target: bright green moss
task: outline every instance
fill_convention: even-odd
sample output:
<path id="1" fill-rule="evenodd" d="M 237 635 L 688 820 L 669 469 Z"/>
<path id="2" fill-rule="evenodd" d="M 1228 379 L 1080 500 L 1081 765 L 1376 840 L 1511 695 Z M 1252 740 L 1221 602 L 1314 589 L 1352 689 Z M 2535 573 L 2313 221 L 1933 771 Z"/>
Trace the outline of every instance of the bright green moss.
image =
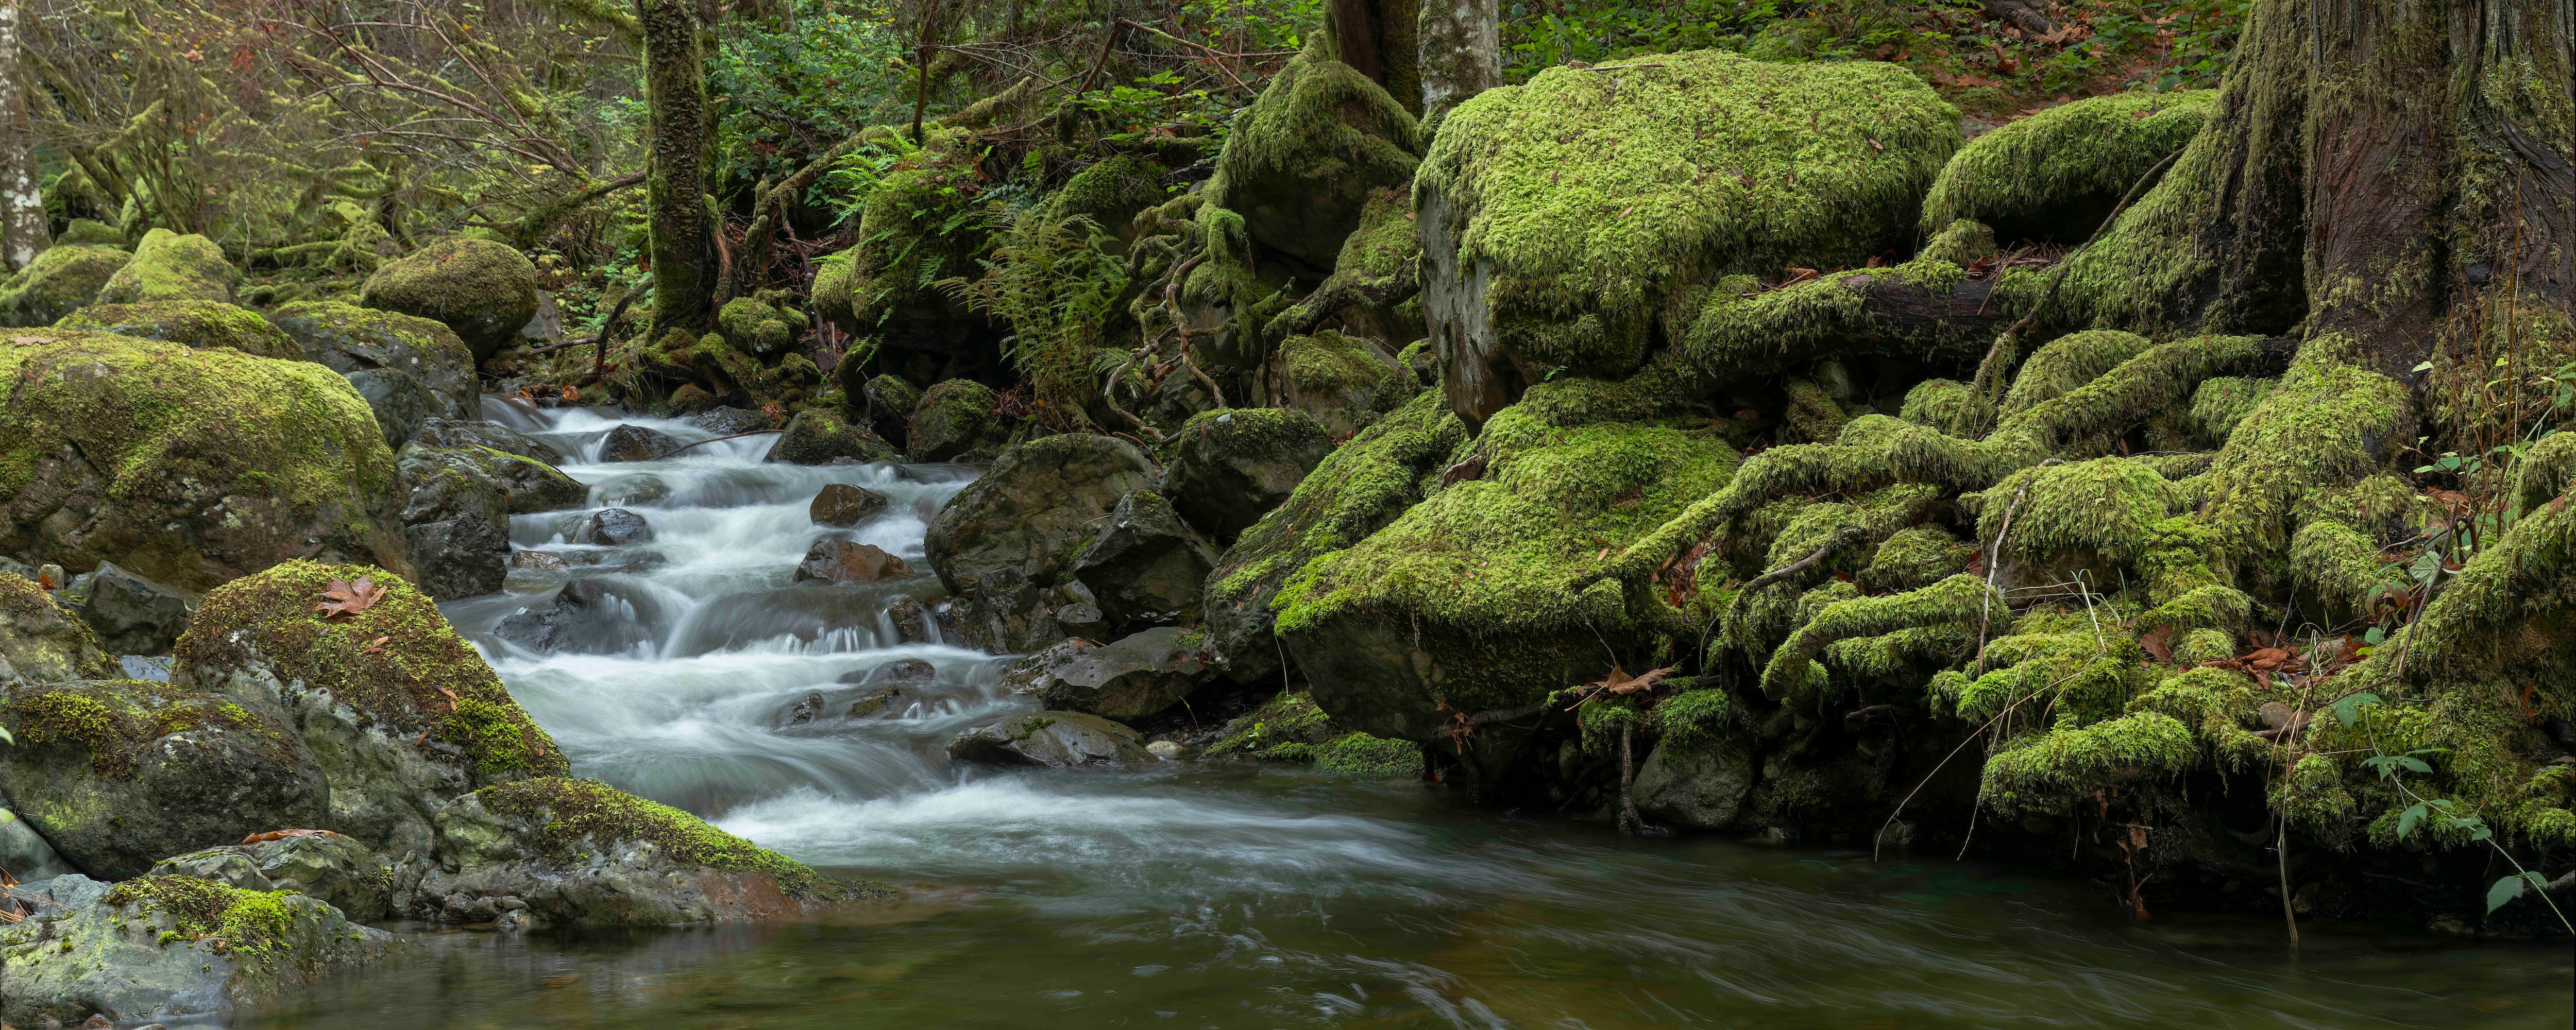
<path id="1" fill-rule="evenodd" d="M 802 327 L 801 322 L 779 307 L 752 297 L 738 297 L 728 302 L 718 313 L 717 326 L 724 339 L 735 348 L 752 354 L 774 354 L 784 350 Z"/>
<path id="2" fill-rule="evenodd" d="M 1235 212 L 1250 239 L 1317 268 L 1330 267 L 1375 190 L 1403 185 L 1413 179 L 1420 149 L 1416 120 L 1375 82 L 1343 62 L 1326 59 L 1311 51 L 1291 59 L 1238 118 L 1216 162 L 1216 174 L 1205 184 L 1206 207 Z"/>
<path id="3" fill-rule="evenodd" d="M 1900 407 L 1899 418 L 1906 422 L 1933 428 L 1945 428 L 1954 424 L 1985 424 L 1993 421 L 1993 405 L 1967 384 L 1947 379 L 1924 380 L 1910 389 Z"/>
<path id="4" fill-rule="evenodd" d="M 306 354 L 296 342 L 256 313 L 233 304 L 203 300 L 181 300 L 131 304 L 103 304 L 77 310 L 55 323 L 55 328 L 98 331 L 182 344 L 194 348 L 230 347 L 252 356 L 288 360 L 305 360 Z"/>
<path id="5" fill-rule="evenodd" d="M 1849 599 L 1833 602 L 1806 619 L 1789 639 L 1771 654 L 1762 673 L 1761 687 L 1765 694 L 1776 700 L 1820 690 L 1825 686 L 1824 668 L 1813 660 L 1828 646 L 1839 640 L 1882 635 L 1904 629 L 1947 626 L 1975 628 L 1995 611 L 2009 612 L 2009 605 L 1979 578 L 1961 573 L 1928 587 L 1886 597 Z"/>
<path id="6" fill-rule="evenodd" d="M 0 724 L 10 727 L 22 746 L 78 748 L 87 751 L 93 771 L 102 777 L 125 778 L 133 776 L 137 760 L 159 739 L 203 727 L 225 731 L 246 745 L 265 748 L 264 759 L 280 765 L 296 762 L 292 748 L 274 728 L 218 697 L 164 683 L 110 679 L 17 689 L 0 698 Z"/>
<path id="7" fill-rule="evenodd" d="M 2405 385 L 2338 354 L 2347 341 L 2331 335 L 2305 344 L 2280 382 L 2236 428 L 2208 474 L 2206 522 L 2219 534 L 2219 547 L 2240 554 L 2278 552 L 2290 539 L 2292 509 L 2308 491 L 2320 485 L 2340 485 L 2388 462 L 2390 449 L 2405 439 L 2411 408 Z"/>
<path id="8" fill-rule="evenodd" d="M 2222 447 L 2238 425 L 2255 410 L 2277 383 L 2276 379 L 2227 376 L 2213 378 L 2203 382 L 2193 395 L 2189 413 L 2190 426 L 2196 431 L 2198 445 L 2212 449 Z"/>
<path id="9" fill-rule="evenodd" d="M 1988 759 L 1983 776 L 1982 799 L 1999 814 L 2007 816 L 2024 812 L 2063 812 L 2098 787 L 2131 785 L 2179 776 L 2197 766 L 2200 756 L 2189 729 L 2171 716 L 2155 712 L 2141 712 L 2077 728 L 2063 727 L 2009 741 Z"/>
<path id="10" fill-rule="evenodd" d="M 1324 330 L 1311 335 L 1290 337 L 1280 344 L 1280 353 L 1286 365 L 1290 381 L 1300 391 L 1327 392 L 1372 387 L 1392 375 L 1394 371 L 1367 347 L 1335 330 Z"/>
<path id="11" fill-rule="evenodd" d="M 681 810 L 630 795 L 595 781 L 551 775 L 485 787 L 472 795 L 494 814 L 528 821 L 543 827 L 531 843 L 538 849 L 559 856 L 591 855 L 617 841 L 648 841 L 672 861 L 730 872 L 769 875 L 788 894 L 796 897 L 835 896 L 840 888 L 803 864 L 725 832 Z"/>
<path id="12" fill-rule="evenodd" d="M 1926 241 L 1918 254 L 1918 259 L 1946 263 L 1964 268 L 1981 259 L 1995 255 L 1998 251 L 1993 230 L 1982 223 L 1963 218 L 1951 222 Z"/>
<path id="13" fill-rule="evenodd" d="M 1725 728 L 1733 710 L 1731 695 L 1724 690 L 1708 689 L 1682 691 L 1652 708 L 1652 724 L 1660 738 L 1660 746 L 1679 752 L 1701 752 L 1713 748 L 1723 739 Z"/>
<path id="14" fill-rule="evenodd" d="M 2020 368 L 2000 410 L 2006 416 L 2018 414 L 2046 401 L 2071 393 L 2152 348 L 2152 342 L 2134 334 L 2105 330 L 2071 333 L 2041 346 Z"/>
<path id="15" fill-rule="evenodd" d="M 0 282 L 0 326 L 21 327 L 49 325 L 94 301 L 102 287 L 133 258 L 129 253 L 113 247 L 58 244 L 40 253 L 34 262 Z"/>
<path id="16" fill-rule="evenodd" d="M 1966 273 L 1946 258 L 1927 255 L 1898 266 L 1831 273 L 1797 284 L 1763 291 L 1751 276 L 1728 276 L 1711 289 L 1684 337 L 1685 350 L 1711 375 L 1726 376 L 1801 366 L 1820 357 L 1876 354 L 1964 360 L 1981 353 L 1991 342 L 1991 328 L 1981 323 L 1963 326 L 1936 319 L 1930 325 L 1893 323 L 1869 314 L 1868 299 L 1874 293 L 1892 289 L 1920 291 L 1935 296 L 1946 296 Z"/>
<path id="17" fill-rule="evenodd" d="M 1223 555 L 1207 587 L 1211 603 L 1241 604 L 1274 590 L 1318 555 L 1353 547 L 1412 507 L 1433 487 L 1448 457 L 1465 438 L 1465 429 L 1440 395 L 1435 392 L 1421 395 L 1366 428 L 1330 454 L 1299 483 L 1288 499 L 1249 529 Z"/>
<path id="18" fill-rule="evenodd" d="M 172 921 L 161 943 L 182 939 L 221 938 L 224 951 L 255 963 L 268 964 L 286 946 L 297 916 L 285 902 L 297 891 L 250 891 L 191 876 L 148 876 L 117 883 L 102 900 L 112 908 L 137 907 L 140 914 L 159 913 Z"/>
<path id="19" fill-rule="evenodd" d="M 1985 221 L 2009 238 L 2044 237 L 2079 243 L 2099 221 L 2142 174 L 2189 142 L 2205 123 L 2218 97 L 2216 89 L 2161 93 L 2131 92 L 2081 99 L 2006 124 L 1967 143 L 1942 170 L 1924 202 L 1921 223 L 1927 233 L 1963 218 Z"/>
<path id="20" fill-rule="evenodd" d="M 120 267 L 98 290 L 95 304 L 126 304 L 182 300 L 200 300 L 231 303 L 240 274 L 225 257 L 218 246 L 200 234 L 179 235 L 157 227 L 149 231 L 134 249 L 132 260 Z"/>
<path id="21" fill-rule="evenodd" d="M 2002 535 L 2006 551 L 2031 559 L 2045 559 L 2061 551 L 2097 556 L 2123 564 L 2134 563 L 2145 551 L 2147 528 L 2171 515 L 2181 499 L 2181 490 L 2144 463 L 2122 458 L 2101 458 L 2093 461 L 2042 467 L 2008 477 L 1987 490 L 1979 505 L 1979 534 L 1988 540 Z M 2009 511 L 2009 532 L 2004 528 Z"/>
<path id="22" fill-rule="evenodd" d="M 1392 740 L 1355 732 L 1338 737 L 1314 751 L 1314 765 L 1317 771 L 1332 775 L 1354 778 L 1381 779 L 1419 776 L 1422 766 L 1421 745 L 1408 741 Z"/>
<path id="23" fill-rule="evenodd" d="M 1124 236 L 1129 220 L 1142 209 L 1163 202 L 1167 196 L 1161 181 L 1166 171 L 1161 165 L 1146 159 L 1120 154 L 1097 161 L 1074 175 L 1051 200 L 1056 218 L 1083 217 L 1106 232 Z"/>
<path id="24" fill-rule="evenodd" d="M 1875 551 L 1867 565 L 1857 575 L 1857 582 L 1866 589 L 1896 591 L 1917 589 L 1939 581 L 1961 571 L 1978 552 L 1974 545 L 1960 540 L 1951 532 L 1939 525 L 1923 525 L 1900 530 L 1888 536 Z"/>
<path id="25" fill-rule="evenodd" d="M 1337 275 L 1378 279 L 1396 274 L 1406 262 L 1419 261 L 1421 248 L 1409 197 L 1397 189 L 1382 188 L 1371 193 L 1362 211 L 1358 227 L 1344 241 L 1334 267 Z"/>
<path id="26" fill-rule="evenodd" d="M 1206 747 L 1203 753 L 1210 757 L 1252 757 L 1267 760 L 1309 760 L 1312 747 L 1330 742 L 1335 736 L 1328 717 L 1304 692 L 1281 692 L 1245 716 L 1228 723 L 1218 740 Z M 1293 753 L 1282 749 L 1297 748 Z"/>

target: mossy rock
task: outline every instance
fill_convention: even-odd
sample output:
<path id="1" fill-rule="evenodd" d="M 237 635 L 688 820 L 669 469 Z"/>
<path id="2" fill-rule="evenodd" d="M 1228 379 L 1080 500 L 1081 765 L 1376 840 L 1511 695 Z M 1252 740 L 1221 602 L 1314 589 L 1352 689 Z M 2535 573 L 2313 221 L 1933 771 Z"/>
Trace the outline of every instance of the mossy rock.
<path id="1" fill-rule="evenodd" d="M 989 238 L 979 219 L 968 217 L 982 210 L 968 187 L 978 182 L 976 147 L 965 130 L 931 128 L 921 150 L 879 181 L 862 207 L 857 235 L 861 243 L 831 260 L 847 261 L 847 316 L 823 299 L 825 314 L 863 334 L 890 333 L 889 343 L 908 349 L 952 353 L 985 322 L 931 283 L 945 277 L 978 275 L 975 259 Z"/>
<path id="2" fill-rule="evenodd" d="M 132 260 L 132 255 L 114 247 L 58 244 L 40 253 L 34 262 L 0 282 L 0 326 L 15 327 L 48 326 L 96 300 L 103 286 Z"/>
<path id="3" fill-rule="evenodd" d="M 441 867 L 422 881 L 421 895 L 517 896 L 541 919 L 558 924 L 655 925 L 765 921 L 806 915 L 845 896 L 847 889 L 798 862 L 723 831 L 686 812 L 625 793 L 595 781 L 548 776 L 487 787 L 460 798 L 438 815 Z"/>
<path id="4" fill-rule="evenodd" d="M 938 382 L 921 393 L 908 422 L 907 456 L 915 462 L 935 462 L 988 460 L 1001 440 L 987 438 L 994 435 L 994 410 L 1000 401 L 990 388 L 971 380 L 955 379 Z"/>
<path id="5" fill-rule="evenodd" d="M 1626 384 L 1571 379 L 1542 384 L 1490 422 L 1473 446 L 1485 468 L 1480 477 L 1445 486 L 1364 540 L 1308 562 L 1276 596 L 1277 629 L 1319 704 L 1344 726 L 1381 736 L 1422 741 L 1445 739 L 1448 715 L 1524 704 L 1559 686 L 1596 679 L 1608 668 L 1610 651 L 1649 654 L 1667 620 L 1659 599 L 1628 595 L 1609 580 L 1580 591 L 1569 588 L 1605 548 L 1616 552 L 1730 479 L 1738 457 L 1722 444 L 1681 429 L 1677 402 L 1651 375 Z"/>
<path id="6" fill-rule="evenodd" d="M 472 420 L 480 416 L 480 391 L 473 352 L 451 328 L 436 320 L 333 301 L 306 301 L 284 304 L 267 316 L 272 324 L 298 344 L 305 360 L 316 361 L 358 382 L 369 373 L 410 376 L 437 399 L 429 417 Z"/>
<path id="7" fill-rule="evenodd" d="M 470 643 L 457 635 L 431 598 L 404 580 L 378 568 L 296 561 L 227 584 L 205 596 L 177 646 L 173 682 L 225 693 L 249 707 L 270 710 L 321 757 L 332 788 L 326 826 L 389 854 L 428 850 L 431 815 L 452 796 L 495 783 L 566 773 L 568 761 L 546 732 L 528 716 Z M 386 590 L 382 599 L 355 615 L 331 619 L 315 609 L 329 583 L 365 579 Z"/>
<path id="8" fill-rule="evenodd" d="M 728 302 L 717 314 L 717 329 L 734 348 L 756 355 L 776 355 L 785 351 L 802 328 L 802 321 L 783 309 L 766 301 L 750 297 L 738 297 Z"/>
<path id="9" fill-rule="evenodd" d="M 1423 770 L 1422 746 L 1414 742 L 1376 737 L 1365 733 L 1353 732 L 1336 737 L 1313 751 L 1313 763 L 1316 771 L 1330 775 L 1358 779 L 1417 778 Z"/>
<path id="10" fill-rule="evenodd" d="M 359 299 L 362 306 L 435 320 L 450 327 L 478 361 L 491 357 L 537 314 L 538 274 L 533 264 L 515 248 L 488 240 L 447 238 L 379 267 L 365 282 Z"/>
<path id="11" fill-rule="evenodd" d="M 1904 68 L 1880 62 L 1770 64 L 1711 49 L 1637 58 L 1617 72 L 1551 67 L 1522 85 L 1487 90 L 1448 113 L 1413 185 L 1424 255 L 1424 311 L 1442 345 L 1453 407 L 1475 419 L 1485 418 L 1555 371 L 1620 378 L 1639 365 L 1670 299 L 1729 274 L 1776 274 L 1786 267 L 1847 268 L 1910 241 L 1922 194 L 1961 143 L 1957 112 Z"/>
<path id="12" fill-rule="evenodd" d="M 952 594 L 972 594 L 989 573 L 1010 568 L 1040 590 L 1069 580 L 1077 558 L 1093 538 L 1095 530 L 1129 491 L 1152 489 L 1155 467 L 1134 445 L 1116 438 L 1084 434 L 1066 434 L 1043 438 L 1006 449 L 983 476 L 947 501 L 929 527 L 925 541 L 926 559 Z"/>
<path id="13" fill-rule="evenodd" d="M 313 753 L 276 723 L 224 697 L 169 684 L 118 679 L 8 688 L 0 697 L 0 725 L 8 725 L 17 742 L 0 751 L 0 793 L 68 862 L 93 875 L 112 880 L 140 876 L 163 856 L 234 841 L 265 830 L 313 825 L 325 818 L 329 789 Z"/>
<path id="14" fill-rule="evenodd" d="M 115 658 L 105 652 L 92 628 L 61 606 L 39 584 L 8 572 L 0 572 L 0 686 L 111 678 L 116 675 Z"/>
<path id="15" fill-rule="evenodd" d="M 1098 161 L 1075 174 L 1050 200 L 1057 218 L 1086 217 L 1100 230 L 1131 242 L 1136 238 L 1136 230 L 1130 223 L 1137 213 L 1168 199 L 1161 180 L 1167 169 L 1152 160 L 1119 153 Z"/>
<path id="16" fill-rule="evenodd" d="M 183 300 L 127 304 L 104 304 L 81 308 L 55 323 L 54 328 L 97 331 L 182 344 L 194 348 L 229 347 L 253 356 L 286 360 L 306 360 L 304 350 L 255 312 L 229 303 L 200 300 Z"/>
<path id="17" fill-rule="evenodd" d="M 1416 120 L 1383 87 L 1352 67 L 1309 51 L 1291 59 L 1234 125 L 1204 191 L 1207 205 L 1237 213 L 1252 240 L 1315 268 L 1331 267 L 1374 190 L 1411 182 L 1421 153 Z"/>
<path id="18" fill-rule="evenodd" d="M 849 381 L 863 373 L 859 363 L 851 362 L 836 367 L 835 374 L 842 377 L 848 407 L 855 412 L 862 412 L 870 428 L 883 438 L 901 448 L 908 445 L 911 415 L 919 408 L 924 392 L 908 380 L 889 374 L 881 374 L 852 386 Z"/>
<path id="19" fill-rule="evenodd" d="M 292 891 L 328 903 L 352 920 L 383 920 L 399 915 L 391 897 L 398 886 L 407 887 L 404 871 L 344 834 L 323 831 L 197 850 L 170 857 L 154 865 L 151 876 L 190 876 L 246 891 Z"/>
<path id="20" fill-rule="evenodd" d="M 1346 437 L 1381 414 L 1381 398 L 1395 392 L 1380 389 L 1398 374 L 1393 359 L 1366 341 L 1329 328 L 1309 335 L 1291 336 L 1279 344 L 1277 379 L 1283 383 L 1282 398 L 1287 406 L 1304 411 L 1317 419 L 1333 437 Z"/>
<path id="21" fill-rule="evenodd" d="M 2005 241 L 2042 240 L 2078 244 L 2090 236 L 2130 187 L 2155 165 L 2187 144 L 2214 112 L 2218 89 L 2171 92 L 2129 92 L 2076 100 L 2009 123 L 1968 142 L 1944 167 L 1924 202 L 1921 223 L 1927 234 L 1964 217 L 1986 223 Z"/>
<path id="22" fill-rule="evenodd" d="M 834 464 L 844 461 L 867 462 L 894 462 L 901 457 L 892 447 L 864 426 L 851 423 L 836 412 L 818 407 L 798 412 L 790 419 L 764 460 L 806 465 Z"/>
<path id="23" fill-rule="evenodd" d="M 1234 538 L 1289 498 L 1303 480 L 1333 449 L 1333 438 L 1324 425 L 1307 413 L 1296 409 L 1219 409 L 1194 415 L 1174 436 L 1174 451 L 1162 485 L 1173 506 L 1193 527 L 1220 541 Z"/>
<path id="24" fill-rule="evenodd" d="M 814 260 L 815 274 L 808 293 L 809 302 L 815 312 L 845 333 L 855 333 L 861 328 L 854 313 L 852 291 L 854 255 L 850 250 L 820 256 Z"/>
<path id="25" fill-rule="evenodd" d="M 93 219 L 81 218 L 72 218 L 64 231 L 55 236 L 54 245 L 98 245 L 121 247 L 125 241 L 123 234 L 114 227 Z"/>
<path id="26" fill-rule="evenodd" d="M 296 557 L 323 555 L 403 567 L 394 463 L 371 411 L 346 380 L 322 366 L 101 333 L 47 329 L 0 341 L 0 376 L 22 385 L 0 402 L 0 551 L 32 551 L 80 569 L 110 560 L 141 576 L 193 593 Z"/>
<path id="27" fill-rule="evenodd" d="M 215 243 L 200 234 L 181 235 L 157 228 L 150 230 L 134 249 L 132 260 L 120 267 L 98 291 L 95 304 L 131 304 L 163 301 L 196 300 L 232 303 L 240 274 Z"/>

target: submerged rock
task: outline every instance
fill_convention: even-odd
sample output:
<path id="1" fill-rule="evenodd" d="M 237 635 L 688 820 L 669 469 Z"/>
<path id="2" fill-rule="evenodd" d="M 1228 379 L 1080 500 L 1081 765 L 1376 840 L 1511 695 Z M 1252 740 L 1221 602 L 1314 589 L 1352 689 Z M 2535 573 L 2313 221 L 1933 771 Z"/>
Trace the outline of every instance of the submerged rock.
<path id="1" fill-rule="evenodd" d="M 1090 766 L 1137 766 L 1155 761 L 1136 731 L 1105 718 L 1080 712 L 1060 711 L 1006 717 L 1003 721 L 961 732 L 946 747 L 950 759 L 993 765 L 1029 765 L 1063 768 Z"/>
<path id="2" fill-rule="evenodd" d="M 653 541 L 654 535 L 649 523 L 633 512 L 618 508 L 607 508 L 578 518 L 566 534 L 572 543 L 614 546 L 628 546 Z"/>
<path id="3" fill-rule="evenodd" d="M 901 659 L 864 670 L 843 675 L 838 682 L 865 685 L 930 682 L 935 679 L 936 669 L 931 663 L 920 659 Z"/>
<path id="4" fill-rule="evenodd" d="M 1302 480 L 1333 450 L 1333 441 L 1312 415 L 1291 409 L 1230 409 L 1199 413 L 1177 433 L 1173 460 L 1164 475 L 1163 490 L 1184 519 L 1211 538 L 1232 540 L 1288 498 Z"/>
<path id="5" fill-rule="evenodd" d="M 538 274 L 532 262 L 513 248 L 492 241 L 450 237 L 380 267 L 366 281 L 360 294 L 363 306 L 439 321 L 452 329 L 478 362 L 492 356 L 535 316 L 538 306 Z"/>
<path id="6" fill-rule="evenodd" d="M 122 1025 L 186 1016 L 227 1016 L 239 1009 L 278 1001 L 334 973 L 389 959 L 403 948 L 390 933 L 352 922 L 326 902 L 289 891 L 248 891 L 187 876 L 156 876 L 108 886 L 75 874 L 20 888 L 50 902 L 36 916 L 0 928 L 0 978 L 10 989 L 0 993 L 0 1018 L 21 1025 L 72 1025 L 99 1018 Z"/>
<path id="7" fill-rule="evenodd" d="M 165 859 L 153 866 L 150 876 L 190 876 L 247 891 L 291 891 L 328 903 L 352 920 L 371 921 L 395 917 L 394 892 L 401 874 L 394 864 L 343 834 L 299 829 L 295 834 L 262 841 L 202 849 Z"/>
<path id="8" fill-rule="evenodd" d="M 1015 663 L 1005 674 L 1006 680 L 1033 692 L 1051 708 L 1086 713 L 1129 722 L 1165 711 L 1216 676 L 1204 647 L 1205 635 L 1175 627 L 1156 627 L 1102 645 L 1082 640 L 1067 640 Z"/>
<path id="9" fill-rule="evenodd" d="M 658 460 L 675 452 L 682 446 L 681 442 L 667 434 L 646 427 L 622 423 L 608 432 L 601 448 L 601 460 L 609 462 L 634 462 Z"/>
<path id="10" fill-rule="evenodd" d="M 134 575 L 109 562 L 102 562 L 94 573 L 78 616 L 98 634 L 101 646 L 111 654 L 159 655 L 168 653 L 187 623 L 192 604 L 180 590 Z"/>
<path id="11" fill-rule="evenodd" d="M 524 610 L 505 617 L 494 632 L 504 640 L 543 653 L 622 654 L 659 639 L 662 622 L 660 606 L 648 592 L 587 578 L 571 580 L 558 590 L 549 606 Z"/>
<path id="12" fill-rule="evenodd" d="M 889 504 L 889 498 L 882 493 L 853 485 L 836 483 L 825 486 L 809 505 L 809 516 L 815 524 L 845 528 L 854 526 L 883 512 Z"/>
<path id="13" fill-rule="evenodd" d="M 720 406 L 701 413 L 691 420 L 694 425 L 718 435 L 734 435 L 776 428 L 769 416 L 759 411 L 740 408 Z"/>
<path id="14" fill-rule="evenodd" d="M 794 582 L 814 580 L 835 584 L 872 582 L 884 578 L 911 574 L 911 569 L 903 560 L 875 546 L 836 539 L 826 539 L 815 542 L 795 571 Z"/>

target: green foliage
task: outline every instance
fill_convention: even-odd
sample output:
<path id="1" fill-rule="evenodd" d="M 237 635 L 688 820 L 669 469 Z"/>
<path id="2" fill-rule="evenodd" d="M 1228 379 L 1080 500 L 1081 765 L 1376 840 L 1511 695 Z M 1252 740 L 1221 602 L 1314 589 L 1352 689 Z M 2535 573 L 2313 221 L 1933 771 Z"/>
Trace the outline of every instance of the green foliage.
<path id="1" fill-rule="evenodd" d="M 1040 419 L 1065 432 L 1091 425 L 1086 409 L 1097 392 L 1094 368 L 1119 297 L 1127 285 L 1127 265 L 1110 251 L 1114 239 L 1100 232 L 1095 222 L 1083 215 L 1059 216 L 1049 205 L 996 203 L 985 209 L 991 256 L 976 259 L 985 271 L 979 279 L 949 278 L 936 284 L 972 309 L 1004 320 L 1012 331 L 1003 344 L 1004 352 L 1036 388 Z"/>
<path id="2" fill-rule="evenodd" d="M 706 86 L 715 120 L 717 157 L 728 178 L 747 183 L 789 175 L 820 151 L 870 125 L 890 124 L 908 118 L 913 88 L 910 45 L 892 25 L 889 5 L 875 0 L 790 0 L 790 17 L 727 19 L 725 32 L 705 62 Z M 835 192 L 818 184 L 816 200 Z"/>

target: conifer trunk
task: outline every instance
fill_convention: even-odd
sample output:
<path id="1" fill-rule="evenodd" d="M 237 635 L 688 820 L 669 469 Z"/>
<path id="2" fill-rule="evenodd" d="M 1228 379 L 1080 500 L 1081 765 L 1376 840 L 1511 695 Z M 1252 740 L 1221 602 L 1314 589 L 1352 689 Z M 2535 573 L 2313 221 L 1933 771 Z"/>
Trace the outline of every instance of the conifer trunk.
<path id="1" fill-rule="evenodd" d="M 1327 15 L 1339 59 L 1376 81 L 1413 115 L 1423 115 L 1423 73 L 1418 45 L 1419 0 L 1330 0 Z"/>
<path id="2" fill-rule="evenodd" d="M 707 323 L 709 299 L 717 278 L 713 232 L 705 191 L 707 116 L 699 27 L 690 0 L 637 0 L 644 40 L 651 168 L 647 180 L 647 210 L 651 220 L 649 254 L 654 277 L 651 334 L 658 336 L 672 327 L 697 332 Z"/>

